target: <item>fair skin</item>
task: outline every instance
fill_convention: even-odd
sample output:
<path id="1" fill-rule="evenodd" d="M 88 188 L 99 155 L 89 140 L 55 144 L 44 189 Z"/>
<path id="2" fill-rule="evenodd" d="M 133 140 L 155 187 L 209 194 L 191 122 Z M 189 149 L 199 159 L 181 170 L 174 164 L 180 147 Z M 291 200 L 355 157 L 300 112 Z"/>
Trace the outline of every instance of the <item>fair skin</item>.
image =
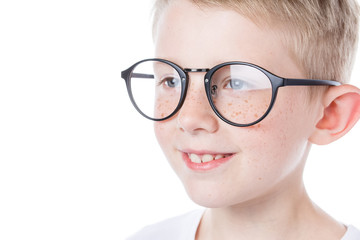
<path id="1" fill-rule="evenodd" d="M 327 144 L 346 134 L 360 117 L 360 103 L 359 90 L 353 86 L 347 85 L 331 88 L 309 105 L 308 87 L 288 87 L 280 89 L 272 112 L 260 123 L 250 127 L 234 127 L 224 122 L 217 117 L 211 108 L 206 97 L 204 87 L 204 73 L 189 73 L 190 83 L 185 103 L 177 114 L 169 120 L 155 123 L 155 131 L 158 141 L 171 165 L 183 183 L 188 194 L 193 201 L 208 208 L 203 216 L 195 239 L 329 239 L 339 240 L 344 235 L 346 228 L 334 220 L 312 203 L 305 190 L 302 178 L 303 168 L 312 143 Z M 244 61 L 259 65 L 279 76 L 291 78 L 306 78 L 304 71 L 288 53 L 276 29 L 271 31 L 261 28 L 248 19 L 233 11 L 221 8 L 201 8 L 188 1 L 177 1 L 164 10 L 159 22 L 155 40 L 157 57 L 170 60 L 185 68 L 210 68 L 225 61 Z M 184 156 L 192 153 L 201 157 L 203 154 L 218 155 L 231 155 L 230 160 L 213 169 L 202 171 L 189 168 L 183 160 Z"/>

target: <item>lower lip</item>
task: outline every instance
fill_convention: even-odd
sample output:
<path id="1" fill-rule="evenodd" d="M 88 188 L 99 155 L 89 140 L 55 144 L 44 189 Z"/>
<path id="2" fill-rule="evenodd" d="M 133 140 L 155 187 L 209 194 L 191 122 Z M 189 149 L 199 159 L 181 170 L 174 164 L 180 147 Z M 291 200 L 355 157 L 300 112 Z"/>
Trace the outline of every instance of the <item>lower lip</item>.
<path id="1" fill-rule="evenodd" d="M 203 163 L 195 163 L 191 161 L 187 153 L 182 153 L 183 159 L 188 168 L 192 169 L 191 170 L 203 172 L 212 170 L 224 164 L 230 160 L 234 155 L 229 156 L 225 158 L 218 159 Z"/>

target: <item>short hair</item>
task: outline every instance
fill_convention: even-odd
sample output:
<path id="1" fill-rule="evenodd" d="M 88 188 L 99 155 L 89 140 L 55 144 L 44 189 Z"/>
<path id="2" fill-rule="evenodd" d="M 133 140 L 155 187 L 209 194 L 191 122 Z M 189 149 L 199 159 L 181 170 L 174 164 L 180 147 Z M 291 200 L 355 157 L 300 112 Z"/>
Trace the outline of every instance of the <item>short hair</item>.
<path id="1" fill-rule="evenodd" d="M 221 7 L 235 10 L 242 15 L 263 26 L 270 27 L 278 26 L 283 30 L 285 43 L 290 53 L 305 72 L 307 78 L 318 79 L 335 80 L 345 84 L 349 82 L 357 48 L 359 29 L 359 6 L 356 0 L 189 0 L 200 6 L 213 7 Z M 156 27 L 161 14 L 168 5 L 176 0 L 155 0 L 153 16 L 153 34 L 156 35 Z"/>

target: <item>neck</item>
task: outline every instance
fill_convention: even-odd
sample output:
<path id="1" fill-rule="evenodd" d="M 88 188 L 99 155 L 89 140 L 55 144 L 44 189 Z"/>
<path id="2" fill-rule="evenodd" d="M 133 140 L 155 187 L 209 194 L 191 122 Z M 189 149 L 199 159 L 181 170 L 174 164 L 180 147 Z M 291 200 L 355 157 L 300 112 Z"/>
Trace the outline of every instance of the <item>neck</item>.
<path id="1" fill-rule="evenodd" d="M 243 203 L 238 205 L 222 208 L 208 209 L 205 213 L 198 230 L 197 239 L 254 239 L 252 240 L 262 239 L 340 239 L 345 232 L 345 228 L 329 217 L 315 205 L 311 201 L 306 192 L 301 180 L 300 184 L 294 185 L 292 183 L 292 188 L 288 188 L 284 187 L 284 189 L 268 195 L 250 203 Z M 322 227 L 330 229 L 326 235 L 321 231 Z"/>

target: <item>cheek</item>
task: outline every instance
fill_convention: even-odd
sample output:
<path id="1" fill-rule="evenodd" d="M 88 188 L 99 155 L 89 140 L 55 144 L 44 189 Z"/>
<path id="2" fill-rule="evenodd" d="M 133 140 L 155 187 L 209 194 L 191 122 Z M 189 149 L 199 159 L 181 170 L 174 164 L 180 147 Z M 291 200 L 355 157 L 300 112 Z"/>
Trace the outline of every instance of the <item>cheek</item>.
<path id="1" fill-rule="evenodd" d="M 160 146 L 163 147 L 163 146 L 166 141 L 167 135 L 166 137 L 166 132 L 167 132 L 164 127 L 164 124 L 163 124 L 159 122 L 154 122 L 154 130 L 155 134 Z"/>
<path id="2" fill-rule="evenodd" d="M 168 154 L 172 148 L 171 144 L 169 144 L 173 142 L 173 139 L 172 139 L 174 135 L 173 133 L 174 131 L 171 125 L 173 123 L 169 121 L 163 121 L 159 122 L 155 122 L 154 125 L 154 131 L 158 142 L 163 151 L 168 158 Z"/>
<path id="3" fill-rule="evenodd" d="M 173 120 L 164 120 L 166 121 L 156 122 L 154 124 L 154 131 L 158 142 L 167 160 L 176 173 L 179 174 L 179 169 L 181 169 L 181 167 L 182 161 L 179 161 L 179 157 L 175 148 L 174 143 L 176 143 L 176 130 L 174 126 L 174 124 L 175 124 Z"/>
<path id="4" fill-rule="evenodd" d="M 253 144 L 248 145 L 249 149 L 248 150 L 253 152 L 254 156 L 254 159 L 258 159 L 273 169 L 274 172 L 277 172 L 276 167 L 280 167 L 278 172 L 287 168 L 293 168 L 304 158 L 304 150 L 307 146 L 308 142 L 307 140 L 311 133 L 312 129 L 312 117 L 308 110 L 304 105 L 304 100 L 303 95 L 290 90 L 285 92 L 280 92 L 279 96 L 272 110 L 266 118 L 261 123 L 254 126 L 249 130 Z M 257 152 L 253 150 L 257 148 Z"/>
<path id="5" fill-rule="evenodd" d="M 174 111 L 178 105 L 180 100 L 180 92 L 176 92 L 172 91 L 173 92 L 167 92 L 163 90 L 157 90 L 155 94 L 155 105 L 154 103 L 155 111 L 155 118 L 163 118 L 167 117 L 174 112 Z"/>
<path id="6" fill-rule="evenodd" d="M 214 103 L 219 112 L 227 119 L 233 122 L 237 123 L 246 124 L 254 122 L 260 119 L 266 112 L 269 108 L 271 102 L 272 94 L 272 90 L 259 90 L 255 91 L 247 91 L 233 96 L 229 94 L 219 96 L 217 99 L 214 99 Z"/>
<path id="7" fill-rule="evenodd" d="M 268 172 L 273 172 L 277 174 L 282 174 L 282 171 L 288 168 L 292 168 L 302 160 L 304 153 L 304 149 L 307 145 L 307 140 L 312 130 L 312 117 L 304 105 L 304 99 L 300 93 L 293 90 L 288 91 L 279 91 L 279 96 L 270 113 L 259 123 L 250 127 L 244 128 L 237 131 L 230 131 L 227 133 L 232 135 L 232 142 L 238 142 L 243 151 L 248 157 L 248 161 L 254 164 L 255 170 L 264 170 L 264 174 L 269 174 L 265 169 L 272 169 Z M 259 111 L 263 107 L 267 107 L 267 101 L 264 99 L 258 101 L 255 105 L 259 106 Z M 248 113 L 258 114 L 250 108 L 244 110 Z"/>

